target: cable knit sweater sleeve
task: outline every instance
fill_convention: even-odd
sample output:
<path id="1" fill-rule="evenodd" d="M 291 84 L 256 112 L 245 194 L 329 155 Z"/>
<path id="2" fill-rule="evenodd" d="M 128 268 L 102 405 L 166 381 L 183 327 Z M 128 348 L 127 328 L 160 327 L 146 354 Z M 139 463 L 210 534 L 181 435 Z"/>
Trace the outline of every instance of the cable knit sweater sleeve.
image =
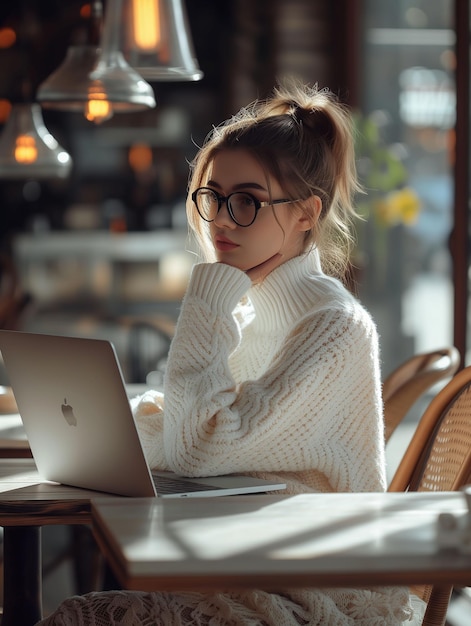
<path id="1" fill-rule="evenodd" d="M 290 476 L 311 488 L 333 491 L 373 491 L 385 489 L 384 455 L 376 330 L 368 314 L 351 295 L 322 274 L 316 282 L 305 278 L 289 292 L 300 270 L 292 260 L 272 273 L 270 282 L 258 292 L 252 288 L 245 273 L 224 264 L 202 264 L 195 266 L 185 297 L 169 355 L 165 386 L 165 409 L 161 416 L 145 417 L 141 432 L 152 463 L 184 475 L 197 476 L 241 472 Z M 255 320 L 241 324 L 234 312 L 239 301 L 249 290 L 255 301 Z M 242 362 L 237 361 L 239 352 L 244 355 Z"/>

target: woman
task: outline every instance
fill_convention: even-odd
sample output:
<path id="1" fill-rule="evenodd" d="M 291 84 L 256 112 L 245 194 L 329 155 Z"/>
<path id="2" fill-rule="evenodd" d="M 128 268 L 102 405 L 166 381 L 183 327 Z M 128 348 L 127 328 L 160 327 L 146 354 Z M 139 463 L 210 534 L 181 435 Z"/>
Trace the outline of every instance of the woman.
<path id="1" fill-rule="evenodd" d="M 193 267 L 168 359 L 163 395 L 152 391 L 135 401 L 134 409 L 150 466 L 195 477 L 239 472 L 286 481 L 288 493 L 315 492 L 372 492 L 385 490 L 385 460 L 377 333 L 369 314 L 342 284 L 348 265 L 350 223 L 355 215 L 351 200 L 357 191 L 351 121 L 347 111 L 328 91 L 292 84 L 277 88 L 270 99 L 245 108 L 210 134 L 192 164 L 187 206 L 188 220 L 205 254 L 205 261 Z M 263 591 L 179 594 L 115 592 L 97 593 L 66 601 L 44 624 L 128 624 L 292 626 L 302 624 L 329 626 L 395 626 L 413 617 L 407 588 L 380 588 L 372 590 L 325 589 L 285 591 L 274 595 Z"/>

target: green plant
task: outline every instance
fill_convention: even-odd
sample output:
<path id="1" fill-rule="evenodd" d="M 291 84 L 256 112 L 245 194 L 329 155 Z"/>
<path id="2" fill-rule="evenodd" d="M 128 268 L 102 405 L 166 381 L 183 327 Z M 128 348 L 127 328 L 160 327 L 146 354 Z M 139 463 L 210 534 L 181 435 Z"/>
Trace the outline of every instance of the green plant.
<path id="1" fill-rule="evenodd" d="M 412 188 L 407 186 L 408 174 L 396 147 L 386 144 L 381 134 L 381 125 L 378 120 L 378 114 L 372 114 L 366 117 L 358 113 L 354 116 L 355 128 L 355 146 L 358 174 L 365 193 L 357 197 L 357 209 L 360 216 L 365 219 L 374 218 L 379 225 L 387 227 L 400 223 L 408 225 L 416 221 L 420 208 L 420 199 Z"/>

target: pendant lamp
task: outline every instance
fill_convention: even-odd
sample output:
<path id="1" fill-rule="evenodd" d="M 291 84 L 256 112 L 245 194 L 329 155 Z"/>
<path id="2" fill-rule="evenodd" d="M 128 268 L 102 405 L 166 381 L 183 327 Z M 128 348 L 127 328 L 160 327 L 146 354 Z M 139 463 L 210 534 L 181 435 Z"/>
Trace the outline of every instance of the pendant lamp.
<path id="1" fill-rule="evenodd" d="M 145 78 L 154 81 L 195 81 L 202 78 L 203 74 L 198 65 L 195 55 L 184 3 L 180 0 L 124 0 L 121 6 L 121 14 L 120 19 L 123 25 L 121 30 L 120 47 L 127 62 Z M 115 5 L 115 10 L 119 7 Z"/>
<path id="2" fill-rule="evenodd" d="M 97 41 L 91 41 L 87 44 L 69 47 L 64 63 L 39 86 L 36 99 L 45 107 L 74 111 L 83 111 L 87 119 L 98 123 L 110 118 L 114 112 L 132 112 L 155 107 L 156 103 L 152 88 L 125 60 L 118 46 L 121 24 L 119 18 L 119 9 L 123 0 L 108 0 L 100 47 Z M 101 19 L 101 2 L 93 2 L 92 20 Z"/>
<path id="3" fill-rule="evenodd" d="M 99 49 L 92 45 L 80 45 L 70 46 L 67 51 L 65 60 L 59 67 L 39 88 L 37 94 L 37 99 L 43 107 L 67 111 L 82 112 L 89 121 L 100 123 L 112 117 L 113 113 L 113 105 L 105 98 L 105 94 L 99 97 L 97 88 L 95 90 L 98 100 L 93 99 L 94 92 L 93 83 L 89 78 L 98 61 Z"/>
<path id="4" fill-rule="evenodd" d="M 0 138 L 0 179 L 18 179 L 27 178 L 38 179 L 65 178 L 70 174 L 72 163 L 71 156 L 61 147 L 45 126 L 43 119 L 40 105 L 36 103 L 18 103 L 13 106 Z"/>

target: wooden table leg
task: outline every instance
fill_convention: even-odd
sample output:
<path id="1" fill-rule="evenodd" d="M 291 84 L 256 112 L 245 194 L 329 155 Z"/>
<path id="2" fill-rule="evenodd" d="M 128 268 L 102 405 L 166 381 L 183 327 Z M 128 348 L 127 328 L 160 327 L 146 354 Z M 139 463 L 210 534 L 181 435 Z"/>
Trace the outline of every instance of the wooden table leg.
<path id="1" fill-rule="evenodd" d="M 36 526 L 4 527 L 4 600 L 2 626 L 31 626 L 42 618 L 42 583 L 41 536 L 40 527 Z"/>

